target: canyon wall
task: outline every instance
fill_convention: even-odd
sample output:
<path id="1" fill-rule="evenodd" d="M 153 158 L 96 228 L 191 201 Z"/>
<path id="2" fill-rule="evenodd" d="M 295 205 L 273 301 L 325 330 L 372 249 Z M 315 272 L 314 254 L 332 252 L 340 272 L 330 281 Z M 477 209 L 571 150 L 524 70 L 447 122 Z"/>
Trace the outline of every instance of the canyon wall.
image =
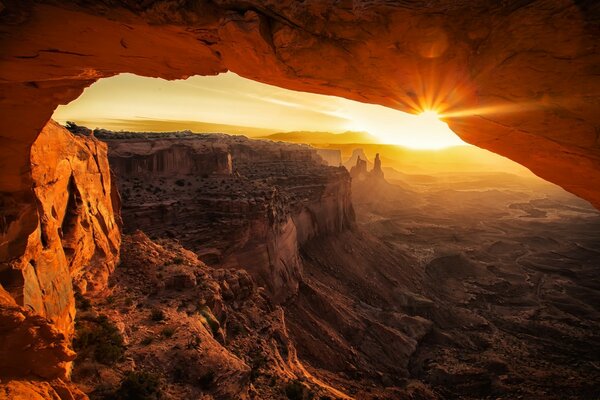
<path id="1" fill-rule="evenodd" d="M 123 215 L 126 231 L 141 230 L 154 237 L 174 237 L 187 247 L 194 250 L 204 262 L 249 270 L 276 301 L 281 302 L 296 294 L 302 274 L 302 266 L 299 256 L 299 246 L 315 236 L 338 233 L 354 224 L 354 214 L 351 202 L 349 174 L 342 168 L 328 167 L 314 149 L 307 146 L 252 140 L 246 138 L 216 134 L 205 135 L 187 133 L 122 135 L 122 133 L 98 135 L 109 145 L 109 159 L 124 200 Z M 165 155 L 174 153 L 178 155 L 169 163 L 157 162 Z M 142 172 L 141 167 L 152 169 Z"/>
<path id="2" fill-rule="evenodd" d="M 0 171 L 0 262 L 6 262 L 10 254 L 20 253 L 30 235 L 37 229 L 36 204 L 30 165 L 31 146 L 57 106 L 71 101 L 96 80 L 124 72 L 170 79 L 232 71 L 244 77 L 290 89 L 339 96 L 416 113 L 430 108 L 441 112 L 446 123 L 465 141 L 505 156 L 531 169 L 534 173 L 600 206 L 600 148 L 599 135 L 600 78 L 596 72 L 600 60 L 599 41 L 600 5 L 596 1 L 536 0 L 523 3 L 437 0 L 426 4 L 377 1 L 340 2 L 329 0 L 312 0 L 308 2 L 257 0 L 245 1 L 227 0 L 181 3 L 164 0 L 146 2 L 116 1 L 84 2 L 47 0 L 34 2 L 4 0 L 0 8 Z"/>
<path id="3" fill-rule="evenodd" d="M 116 173 L 124 176 L 146 178 L 144 177 L 208 174 L 216 173 L 223 174 L 232 174 L 231 156 L 226 147 L 215 144 L 208 144 L 193 140 L 182 139 L 175 145 L 168 140 L 139 141 L 135 143 L 127 142 L 126 146 L 121 146 L 119 141 L 113 141 L 111 148 L 111 169 Z"/>
<path id="4" fill-rule="evenodd" d="M 33 231 L 17 246 L 13 244 L 3 256 L 0 265 L 0 291 L 1 295 L 0 317 L 3 321 L 0 333 L 0 375 L 16 378 L 37 378 L 67 380 L 70 370 L 70 363 L 75 357 L 70 345 L 74 329 L 75 306 L 74 293 L 101 292 L 106 286 L 109 275 L 114 269 L 118 258 L 120 243 L 120 233 L 116 218 L 118 211 L 113 204 L 117 200 L 113 192 L 105 144 L 92 138 L 75 136 L 51 120 L 43 129 L 31 150 L 31 174 L 36 206 L 29 217 L 34 225 Z"/>
<path id="5" fill-rule="evenodd" d="M 194 2 L 182 4 L 168 0 L 91 2 L 49 0 L 32 2 L 5 0 L 0 8 L 0 78 L 3 88 L 0 98 L 0 199 L 8 225 L 1 230 L 0 251 L 27 236 L 36 228 L 30 216 L 35 208 L 28 165 L 30 147 L 58 104 L 68 103 L 96 80 L 124 72 L 170 79 L 232 71 L 247 78 L 291 89 L 340 96 L 415 113 L 431 108 L 443 113 L 451 128 L 464 140 L 510 158 L 530 168 L 534 173 L 600 206 L 600 192 L 594 183 L 600 181 L 599 105 L 600 79 L 595 71 L 599 62 L 599 3 L 594 1 L 544 0 L 521 2 L 458 1 L 438 0 L 424 4 L 413 2 L 312 0 L 307 2 L 259 0 L 244 1 L 228 0 Z"/>
<path id="6" fill-rule="evenodd" d="M 328 165 L 333 166 L 338 166 L 342 165 L 341 151 L 337 149 L 317 149 L 317 153 Z"/>

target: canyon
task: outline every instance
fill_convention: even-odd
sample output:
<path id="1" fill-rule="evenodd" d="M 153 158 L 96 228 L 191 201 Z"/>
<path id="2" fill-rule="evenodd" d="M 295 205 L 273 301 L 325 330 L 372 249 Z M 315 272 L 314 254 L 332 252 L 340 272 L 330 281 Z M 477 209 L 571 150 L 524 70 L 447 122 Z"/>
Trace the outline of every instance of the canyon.
<path id="1" fill-rule="evenodd" d="M 320 156 L 308 147 L 250 142 L 216 135 L 195 143 L 183 133 L 169 139 L 133 134 L 117 141 L 80 132 L 73 135 L 49 119 L 57 105 L 70 102 L 95 81 L 124 72 L 173 79 L 231 71 L 248 78 L 296 90 L 339 96 L 417 113 L 434 108 L 463 140 L 515 160 L 536 174 L 599 206 L 600 198 L 598 39 L 600 6 L 595 1 L 541 0 L 512 3 L 436 1 L 430 3 L 373 1 L 234 1 L 31 1 L 3 0 L 0 4 L 0 285 L 0 398 L 84 399 L 98 388 L 98 376 L 109 378 L 105 395 L 119 394 L 118 382 L 153 385 L 150 376 L 128 375 L 137 363 L 173 383 L 165 393 L 173 398 L 206 392 L 214 398 L 275 396 L 385 398 L 462 398 L 501 395 L 553 398 L 593 397 L 598 375 L 597 344 L 597 216 L 590 206 L 548 188 L 529 189 L 507 176 L 477 200 L 468 196 L 483 184 L 478 179 L 459 181 L 463 191 L 409 177 L 420 189 L 367 178 L 357 187 L 337 164 L 337 153 Z M 88 375 L 74 364 L 73 337 L 83 364 L 97 352 L 75 335 L 78 322 L 89 341 L 103 335 L 114 341 L 109 349 L 124 352 L 117 368 L 92 363 Z M 186 365 L 199 358 L 223 372 L 174 370 L 169 346 L 174 346 Z M 445 201 L 471 216 L 463 232 L 458 227 L 462 216 L 434 206 Z M 121 199 L 108 165 L 114 150 L 113 167 L 125 201 L 121 220 Z M 160 304 L 164 308 L 160 322 L 149 317 Z M 506 226 L 505 216 L 531 223 Z M 116 268 L 124 240 L 123 265 L 132 267 Z M 506 232 L 516 232 L 521 241 L 506 240 Z M 452 242 L 470 246 L 465 255 Z M 550 228 L 561 240 L 541 233 Z M 195 303 L 188 310 L 180 309 L 181 302 Z M 234 225 L 241 215 L 250 225 Z M 450 222 L 455 232 L 439 228 Z M 426 240 L 442 243 L 435 250 Z"/>
<path id="2" fill-rule="evenodd" d="M 4 0 L 0 8 L 0 80 L 3 86 L 0 104 L 0 157 L 2 205 L 9 225 L 1 230 L 0 253 L 7 254 L 9 245 L 30 235 L 36 225 L 27 219 L 35 205 L 29 163 L 31 145 L 58 105 L 72 101 L 97 80 L 124 72 L 170 79 L 232 71 L 247 78 L 295 90 L 340 96 L 416 113 L 433 108 L 443 114 L 451 129 L 468 142 L 510 158 L 530 168 L 534 173 L 598 205 L 600 201 L 597 185 L 599 174 L 598 112 L 600 80 L 595 72 L 598 61 L 599 6 L 596 1 L 542 0 L 513 4 L 438 0 L 430 4 L 365 1 L 343 3 L 325 0 L 313 0 L 303 5 L 292 1 L 203 1 L 183 5 L 170 0 L 85 2 L 52 0 L 31 2 Z"/>
<path id="3" fill-rule="evenodd" d="M 171 398 L 293 398 L 430 399 L 499 397 L 565 399 L 595 396 L 597 378 L 598 284 L 595 266 L 600 258 L 600 214 L 589 204 L 535 178 L 503 174 L 415 175 L 402 182 L 388 175 L 379 154 L 368 164 L 364 150 L 357 148 L 345 164 L 355 161 L 355 168 L 332 166 L 309 146 L 218 134 L 113 132 L 70 125 L 68 130 L 51 121 L 33 146 L 32 167 L 40 203 L 40 225 L 27 244 L 24 258 L 2 273 L 3 362 L 0 398 L 127 398 L 128 390 Z M 64 260 L 44 263 L 44 248 Z M 39 157 L 51 154 L 52 166 L 40 169 Z M 41 298 L 29 295 L 40 284 Z M 26 343 L 31 352 L 15 354 Z M 93 173 L 79 174 L 83 165 Z"/>

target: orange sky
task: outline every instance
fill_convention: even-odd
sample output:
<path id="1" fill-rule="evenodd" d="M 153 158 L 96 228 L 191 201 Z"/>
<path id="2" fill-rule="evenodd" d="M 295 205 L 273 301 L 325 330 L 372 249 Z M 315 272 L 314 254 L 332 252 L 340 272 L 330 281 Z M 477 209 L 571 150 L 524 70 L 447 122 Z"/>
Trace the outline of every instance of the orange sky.
<path id="1" fill-rule="evenodd" d="M 89 88 L 75 101 L 65 106 L 59 106 L 52 117 L 59 122 L 74 121 L 92 128 L 103 127 L 110 129 L 133 129 L 140 126 L 145 130 L 165 131 L 165 126 L 175 126 L 179 129 L 191 129 L 195 131 L 214 131 L 218 126 L 203 127 L 200 123 L 223 124 L 266 129 L 230 132 L 256 136 L 273 131 L 320 131 L 341 132 L 349 130 L 366 131 L 378 138 L 381 143 L 396 144 L 418 149 L 435 149 L 464 144 L 448 127 L 431 113 L 415 116 L 380 106 L 365 104 L 341 98 L 292 91 L 248 80 L 231 73 L 208 77 L 193 77 L 186 80 L 170 81 L 125 74 L 99 81 Z"/>

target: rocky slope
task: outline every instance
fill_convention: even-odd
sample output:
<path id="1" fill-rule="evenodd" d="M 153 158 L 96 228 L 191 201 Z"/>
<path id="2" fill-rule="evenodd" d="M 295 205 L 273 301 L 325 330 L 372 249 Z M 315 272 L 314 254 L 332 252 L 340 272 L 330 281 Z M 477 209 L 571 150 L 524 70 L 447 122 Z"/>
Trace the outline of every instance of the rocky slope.
<path id="1" fill-rule="evenodd" d="M 73 380 L 94 399 L 119 398 L 133 388 L 137 396 L 124 398 L 154 398 L 159 392 L 164 399 L 264 399 L 287 398 L 289 393 L 298 393 L 300 397 L 345 398 L 343 394 L 311 375 L 297 358 L 295 348 L 288 334 L 283 310 L 274 304 L 248 273 L 243 270 L 207 266 L 193 253 L 172 240 L 164 239 L 154 242 L 140 231 L 124 236 L 122 262 L 111 278 L 110 297 L 89 301 L 78 315 L 78 355 Z"/>
<path id="2" fill-rule="evenodd" d="M 22 394 L 39 390 L 41 398 L 50 398 L 50 393 L 65 399 L 69 390 L 64 382 L 68 379 L 74 354 L 70 347 L 74 329 L 75 307 L 75 293 L 98 294 L 106 288 L 108 278 L 117 263 L 120 245 L 120 231 L 117 222 L 118 198 L 111 186 L 111 180 L 105 144 L 92 138 L 73 135 L 54 122 L 49 122 L 42 131 L 31 151 L 31 170 L 36 207 L 28 217 L 33 227 L 32 233 L 18 243 L 13 243 L 0 266 L 0 290 L 1 296 L 0 317 L 3 321 L 0 336 L 0 373 L 3 378 L 9 376 L 13 379 L 42 379 L 51 380 L 50 384 L 20 383 L 5 383 L 0 390 L 15 396 L 19 393 L 26 398 L 35 396 Z"/>
<path id="3" fill-rule="evenodd" d="M 109 145 L 109 159 L 124 201 L 122 216 L 128 232 L 139 229 L 154 237 L 174 237 L 208 263 L 234 267 L 242 265 L 265 287 L 276 301 L 283 301 L 296 294 L 302 270 L 298 250 L 303 243 L 316 236 L 340 232 L 353 224 L 354 217 L 350 196 L 350 179 L 345 169 L 325 166 L 322 159 L 315 150 L 305 146 L 254 140 L 220 134 L 202 135 L 188 133 L 153 135 L 95 132 Z M 176 154 L 177 156 L 164 163 L 165 154 Z"/>
<path id="4" fill-rule="evenodd" d="M 122 269 L 114 275 L 115 290 L 111 296 L 119 305 L 123 301 L 130 303 L 117 313 L 110 311 L 110 302 L 96 302 L 94 306 L 124 331 L 129 356 L 141 362 L 119 364 L 117 375 L 111 375 L 88 355 L 91 366 L 82 366 L 85 377 L 76 372 L 76 379 L 88 393 L 97 393 L 99 382 L 89 377 L 99 376 L 112 382 L 112 390 L 118 390 L 119 382 L 126 379 L 128 369 L 156 371 L 168 385 L 171 395 L 178 396 L 209 392 L 218 398 L 257 396 L 261 398 L 278 398 L 277 390 L 289 379 L 302 379 L 310 392 L 327 390 L 329 398 L 366 398 L 410 396 L 432 400 L 436 395 L 419 381 L 410 379 L 408 364 L 419 343 L 432 330 L 432 321 L 410 313 L 415 309 L 430 307 L 430 302 L 415 294 L 417 277 L 412 269 L 413 260 L 390 250 L 367 233 L 356 231 L 350 189 L 350 175 L 345 169 L 326 166 L 315 150 L 309 147 L 214 134 L 200 135 L 187 132 L 155 134 L 116 133 L 95 130 L 96 135 L 108 144 L 110 165 L 114 166 L 115 180 L 123 194 L 123 218 L 126 232 L 140 228 L 159 240 L 156 246 L 140 232 L 125 240 Z M 236 364 L 237 360 L 213 361 L 207 352 L 196 361 L 216 375 L 214 386 L 188 382 L 183 387 L 174 380 L 168 366 L 177 363 L 172 354 L 161 353 L 148 343 L 136 345 L 147 337 L 147 329 L 155 339 L 160 333 L 147 318 L 152 307 L 167 308 L 168 321 L 182 321 L 180 342 L 193 329 L 199 310 L 189 298 L 210 296 L 198 282 L 209 282 L 207 271 L 215 280 L 222 269 L 247 271 L 264 289 L 262 300 L 281 305 L 281 324 L 285 315 L 285 340 L 294 358 L 282 368 L 277 353 L 262 361 L 276 390 L 258 395 L 248 390 L 248 363 Z M 217 343 L 204 340 L 208 349 L 216 348 L 228 354 L 233 346 L 222 336 L 225 331 L 213 332 Z M 220 322 L 238 324 L 221 311 L 227 306 L 212 299 L 206 303 Z M 183 164 L 180 174 L 176 167 L 155 161 L 176 148 Z M 191 159 L 215 161 L 204 173 L 187 169 Z M 219 158 L 215 154 L 226 153 L 231 161 L 231 172 L 216 169 Z M 376 169 L 367 173 L 363 179 L 384 182 L 379 161 Z M 236 306 L 241 313 L 264 314 L 251 303 Z M 126 267 L 129 263 L 152 266 L 146 276 Z M 147 297 L 128 301 L 142 280 Z M 147 252 L 160 257 L 128 262 L 130 250 L 139 257 Z M 236 355 L 245 360 L 255 352 L 252 347 L 237 348 Z M 251 336 L 264 331 L 256 326 L 249 326 L 242 330 Z M 133 164 L 152 168 L 152 174 L 128 167 Z M 235 373 L 237 386 L 226 380 L 231 373 Z M 303 353 L 301 361 L 296 360 L 296 345 Z M 129 333 L 133 327 L 141 327 L 143 334 Z M 185 307 L 191 318 L 190 323 L 181 313 Z M 254 381 L 252 387 L 258 391 L 263 382 Z M 208 260 L 213 268 L 206 267 L 199 259 Z M 178 282 L 184 287 L 174 288 L 172 282 Z M 150 350 L 155 356 L 150 360 L 147 355 Z M 155 168 L 163 164 L 168 171 Z M 140 243 L 144 251 L 134 250 Z M 166 248 L 177 252 L 164 254 Z M 129 342 L 129 334 L 138 338 Z"/>

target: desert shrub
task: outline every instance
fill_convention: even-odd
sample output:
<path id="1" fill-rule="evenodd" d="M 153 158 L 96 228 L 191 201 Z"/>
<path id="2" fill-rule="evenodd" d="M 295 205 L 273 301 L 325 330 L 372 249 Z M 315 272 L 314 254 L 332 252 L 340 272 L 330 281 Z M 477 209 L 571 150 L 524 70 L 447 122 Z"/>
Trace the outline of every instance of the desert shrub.
<path id="1" fill-rule="evenodd" d="M 74 349 L 84 355 L 91 353 L 96 361 L 107 365 L 111 365 L 122 359 L 125 349 L 123 338 L 117 327 L 105 316 L 101 315 L 94 320 L 88 321 L 83 328 L 79 329 L 76 337 L 74 341 Z"/>
<path id="2" fill-rule="evenodd" d="M 183 264 L 184 260 L 183 258 L 178 256 L 179 257 L 175 257 L 172 262 L 174 264 Z"/>
<path id="3" fill-rule="evenodd" d="M 80 292 L 76 291 L 75 294 L 75 299 L 77 307 L 82 311 L 87 311 L 91 309 L 92 308 L 91 301 L 80 293 Z"/>
<path id="4" fill-rule="evenodd" d="M 199 312 L 210 328 L 215 337 L 218 333 L 220 328 L 220 324 L 213 314 L 212 313 L 209 307 L 205 305 L 202 305 L 199 310 Z"/>
<path id="5" fill-rule="evenodd" d="M 143 339 L 142 340 L 140 343 L 145 346 L 150 345 L 153 341 L 153 337 L 149 336 L 148 336 Z"/>
<path id="6" fill-rule="evenodd" d="M 196 335 L 193 335 L 188 338 L 188 340 L 186 346 L 187 349 L 197 349 L 199 348 L 201 344 L 201 340 L 200 336 Z"/>
<path id="7" fill-rule="evenodd" d="M 157 400 L 162 398 L 162 392 L 159 379 L 156 375 L 145 372 L 139 372 L 133 371 L 126 374 L 120 384 L 120 386 L 115 393 L 115 398 L 119 400 Z"/>
<path id="8" fill-rule="evenodd" d="M 163 321 L 166 317 L 164 313 L 161 309 L 154 308 L 151 312 L 151 320 L 154 321 Z"/>
<path id="9" fill-rule="evenodd" d="M 172 327 L 167 327 L 163 329 L 162 328 L 161 335 L 164 336 L 166 338 L 171 338 L 174 334 L 176 330 Z"/>
<path id="10" fill-rule="evenodd" d="M 303 384 L 296 380 L 294 380 L 287 383 L 285 387 L 285 393 L 288 399 L 293 400 L 304 400 L 304 394 L 305 388 Z"/>
<path id="11" fill-rule="evenodd" d="M 198 379 L 197 383 L 199 387 L 206 390 L 210 389 L 214 381 L 215 375 L 214 371 L 210 371 L 205 374 L 199 378 Z"/>

